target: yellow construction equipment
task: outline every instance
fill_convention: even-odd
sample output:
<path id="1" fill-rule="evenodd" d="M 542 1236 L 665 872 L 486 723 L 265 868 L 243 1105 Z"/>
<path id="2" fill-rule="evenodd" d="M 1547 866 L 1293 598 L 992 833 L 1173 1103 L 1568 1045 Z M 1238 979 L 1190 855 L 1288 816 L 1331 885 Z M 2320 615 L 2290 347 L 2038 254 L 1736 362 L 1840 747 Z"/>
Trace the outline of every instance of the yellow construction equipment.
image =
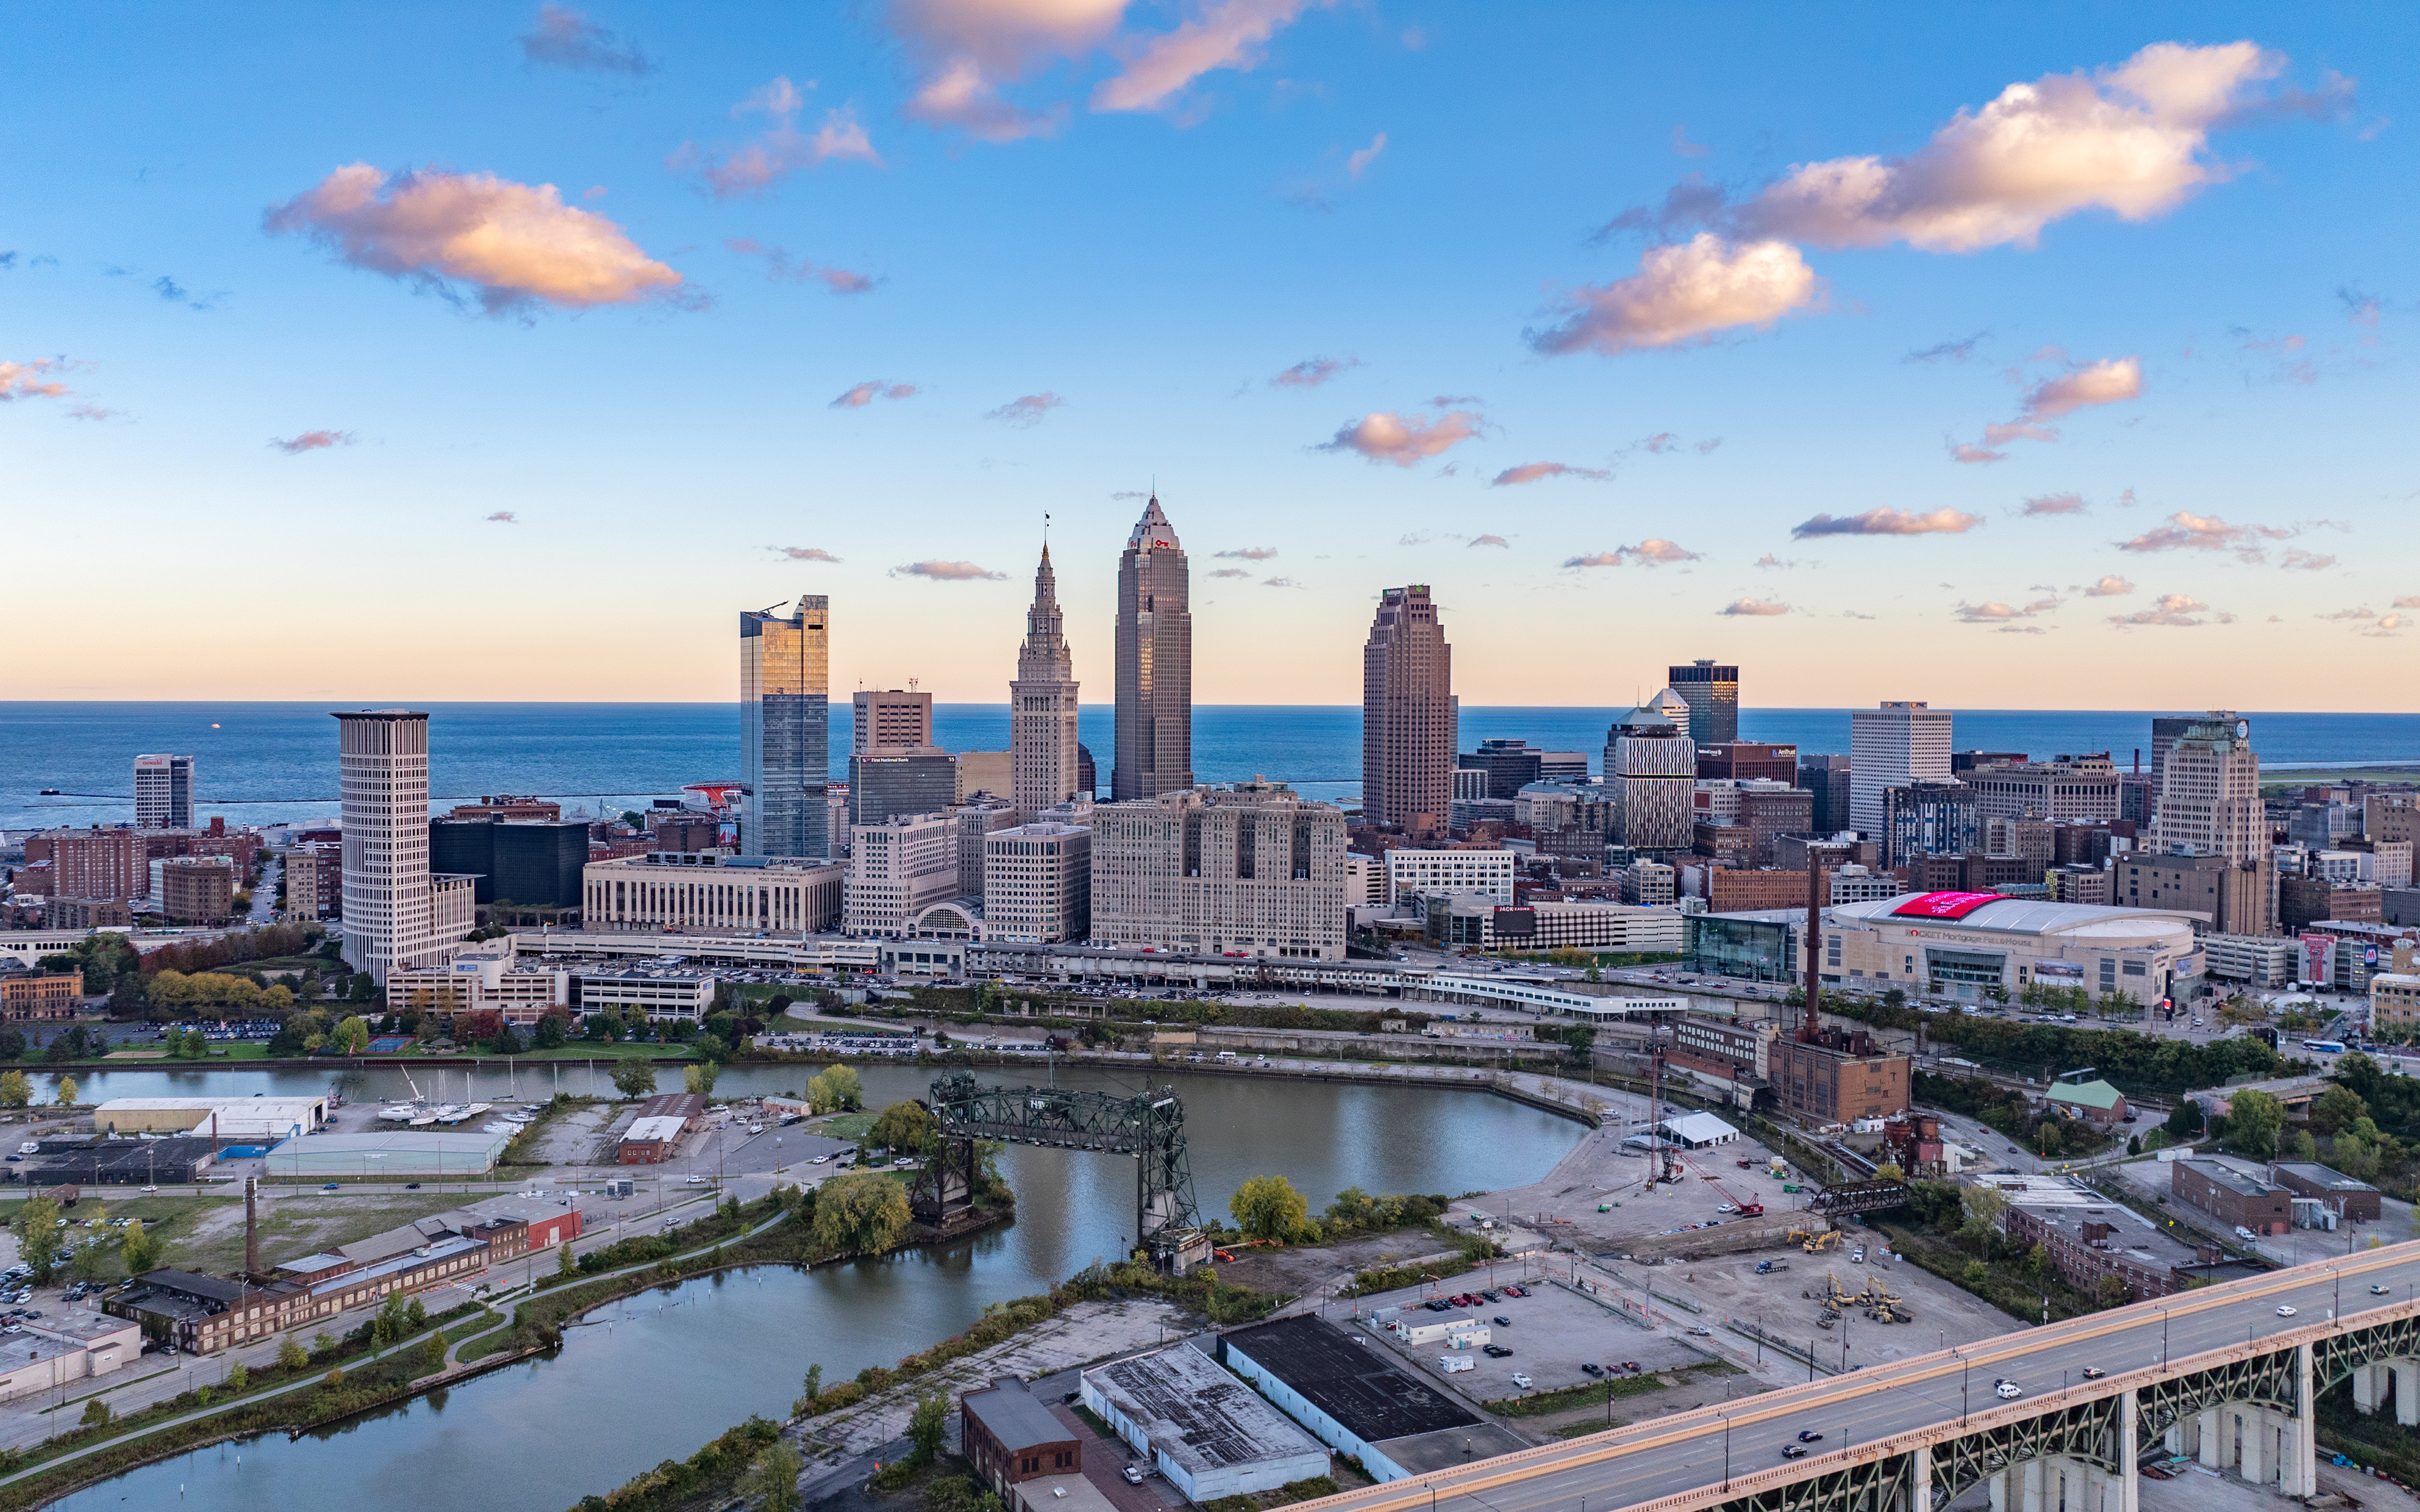
<path id="1" fill-rule="evenodd" d="M 1799 1243 L 1806 1254 L 1817 1254 L 1824 1252 L 1837 1246 L 1841 1241 L 1842 1236 L 1838 1230 L 1811 1231 L 1806 1230 L 1792 1230 L 1788 1236 L 1791 1242 Z"/>

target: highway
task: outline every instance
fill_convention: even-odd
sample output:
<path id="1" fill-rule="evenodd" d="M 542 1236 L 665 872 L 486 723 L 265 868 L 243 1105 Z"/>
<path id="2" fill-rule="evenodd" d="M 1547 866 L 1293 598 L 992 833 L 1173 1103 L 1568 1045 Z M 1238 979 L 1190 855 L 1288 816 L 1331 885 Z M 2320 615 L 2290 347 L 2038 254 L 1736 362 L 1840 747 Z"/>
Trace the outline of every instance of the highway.
<path id="1" fill-rule="evenodd" d="M 1782 1449 L 1807 1431 L 1823 1435 L 1796 1468 L 1811 1473 L 1835 1456 L 1894 1435 L 1955 1429 L 1961 1420 L 2081 1385 L 2087 1366 L 2106 1373 L 2094 1394 L 2123 1388 L 2125 1374 L 2170 1364 L 2190 1367 L 2194 1355 L 2270 1340 L 2284 1348 L 2329 1331 L 2337 1313 L 2356 1324 L 2366 1312 L 2420 1313 L 2420 1241 L 2032 1329 L 2016 1324 L 2001 1338 L 1602 1433 L 1320 1500 L 1321 1512 L 1578 1512 L 1586 1500 L 1606 1512 L 1655 1499 L 1718 1488 L 1729 1478 L 1783 1465 Z M 2003 1376 L 2017 1383 L 2024 1397 L 2007 1403 L 1994 1395 L 1994 1382 Z"/>

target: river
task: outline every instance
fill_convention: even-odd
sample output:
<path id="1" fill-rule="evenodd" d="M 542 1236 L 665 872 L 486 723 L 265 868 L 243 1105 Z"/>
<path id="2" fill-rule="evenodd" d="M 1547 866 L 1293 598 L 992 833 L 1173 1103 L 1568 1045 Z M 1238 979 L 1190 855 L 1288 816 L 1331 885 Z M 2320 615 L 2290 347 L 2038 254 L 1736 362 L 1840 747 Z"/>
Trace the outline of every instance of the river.
<path id="1" fill-rule="evenodd" d="M 812 1363 L 836 1381 L 961 1332 L 987 1303 L 1037 1293 L 1116 1248 L 1132 1226 L 1133 1173 L 1125 1160 L 1012 1146 L 1001 1164 L 1019 1198 L 1016 1223 L 955 1245 L 805 1272 L 774 1267 L 706 1278 L 617 1304 L 568 1332 L 562 1351 L 293 1443 L 274 1434 L 148 1466 L 61 1500 L 59 1507 L 182 1506 L 207 1512 L 332 1504 L 352 1512 L 423 1512 L 442 1504 L 559 1510 L 667 1458 L 681 1458 L 751 1412 L 783 1417 Z M 1481 1092 L 1174 1074 L 1154 1078 L 1174 1083 L 1186 1103 L 1191 1166 L 1202 1211 L 1221 1215 L 1235 1187 L 1251 1174 L 1285 1173 L 1320 1209 L 1341 1189 L 1459 1193 L 1535 1180 L 1576 1142 L 1579 1125 Z M 151 1071 L 98 1072 L 84 1081 L 87 1099 L 163 1093 L 194 1095 L 318 1090 L 330 1079 L 316 1072 Z M 860 1068 L 873 1106 L 924 1091 L 930 1072 L 879 1064 Z M 798 1088 L 814 1067 L 736 1068 L 718 1083 L 718 1093 Z M 358 1072 L 347 1092 L 354 1098 L 401 1094 L 399 1071 Z M 1061 1086 L 1135 1087 L 1137 1078 L 1062 1068 Z M 483 1096 L 504 1091 L 506 1077 L 480 1072 L 473 1088 Z"/>

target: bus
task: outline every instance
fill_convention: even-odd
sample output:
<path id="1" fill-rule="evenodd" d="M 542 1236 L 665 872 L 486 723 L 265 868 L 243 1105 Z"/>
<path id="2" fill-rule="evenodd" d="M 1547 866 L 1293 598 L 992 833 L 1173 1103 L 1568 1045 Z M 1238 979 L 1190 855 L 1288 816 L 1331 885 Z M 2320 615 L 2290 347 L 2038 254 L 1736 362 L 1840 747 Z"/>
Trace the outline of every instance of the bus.
<path id="1" fill-rule="evenodd" d="M 2312 1039 L 2306 1039 L 2301 1041 L 2301 1047 L 2305 1050 L 2324 1054 L 2340 1054 L 2346 1052 L 2347 1046 L 2341 1041 Z"/>

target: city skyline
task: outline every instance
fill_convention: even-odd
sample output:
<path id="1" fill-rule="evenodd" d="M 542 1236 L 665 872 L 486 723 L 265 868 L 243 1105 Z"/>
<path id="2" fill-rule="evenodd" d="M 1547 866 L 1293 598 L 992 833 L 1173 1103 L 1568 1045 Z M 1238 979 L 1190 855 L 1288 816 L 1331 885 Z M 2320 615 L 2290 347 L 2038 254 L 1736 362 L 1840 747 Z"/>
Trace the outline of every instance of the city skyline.
<path id="1" fill-rule="evenodd" d="M 427 9 L 408 31 L 345 15 L 303 32 L 265 14 L 118 36 L 77 11 L 22 16 L 23 129 L 0 201 L 0 432 L 12 455 L 28 609 L 80 629 L 7 684 L 13 698 L 527 699 L 520 660 L 546 666 L 548 699 L 721 699 L 731 607 L 823 594 L 845 606 L 834 687 L 922 685 L 945 702 L 997 699 L 1035 530 L 1051 514 L 1078 678 L 1109 687 L 1117 585 L 1100 563 L 1155 484 L 1198 560 L 1193 702 L 1350 704 L 1361 629 L 1387 584 L 1433 583 L 1471 702 L 1626 706 L 1654 668 L 1710 656 L 1743 668 L 1750 705 L 2055 708 L 2259 704 L 2246 682 L 2291 683 L 2308 707 L 2387 708 L 2419 606 L 2407 460 L 2380 446 L 2412 406 L 2400 343 L 2409 162 L 2411 18 L 2174 7 L 2025 16 L 1902 11 L 1881 53 L 1816 17 L 1648 15 L 1266 3 L 1238 30 L 1226 6 L 904 3 L 750 21 L 648 5 Z M 140 602 L 266 569 L 313 637 L 283 637 L 212 601 L 164 641 L 131 617 L 74 618 L 89 564 L 128 536 L 178 543 L 112 563 L 116 588 Z M 661 540 L 719 586 L 619 605 L 613 656 L 596 655 L 589 601 Z M 1578 634 L 1631 652 L 1619 668 L 1537 655 L 1541 636 Z M 282 87 L 225 99 L 216 82 L 268 69 Z M 287 554 L 380 573 L 283 569 Z"/>

